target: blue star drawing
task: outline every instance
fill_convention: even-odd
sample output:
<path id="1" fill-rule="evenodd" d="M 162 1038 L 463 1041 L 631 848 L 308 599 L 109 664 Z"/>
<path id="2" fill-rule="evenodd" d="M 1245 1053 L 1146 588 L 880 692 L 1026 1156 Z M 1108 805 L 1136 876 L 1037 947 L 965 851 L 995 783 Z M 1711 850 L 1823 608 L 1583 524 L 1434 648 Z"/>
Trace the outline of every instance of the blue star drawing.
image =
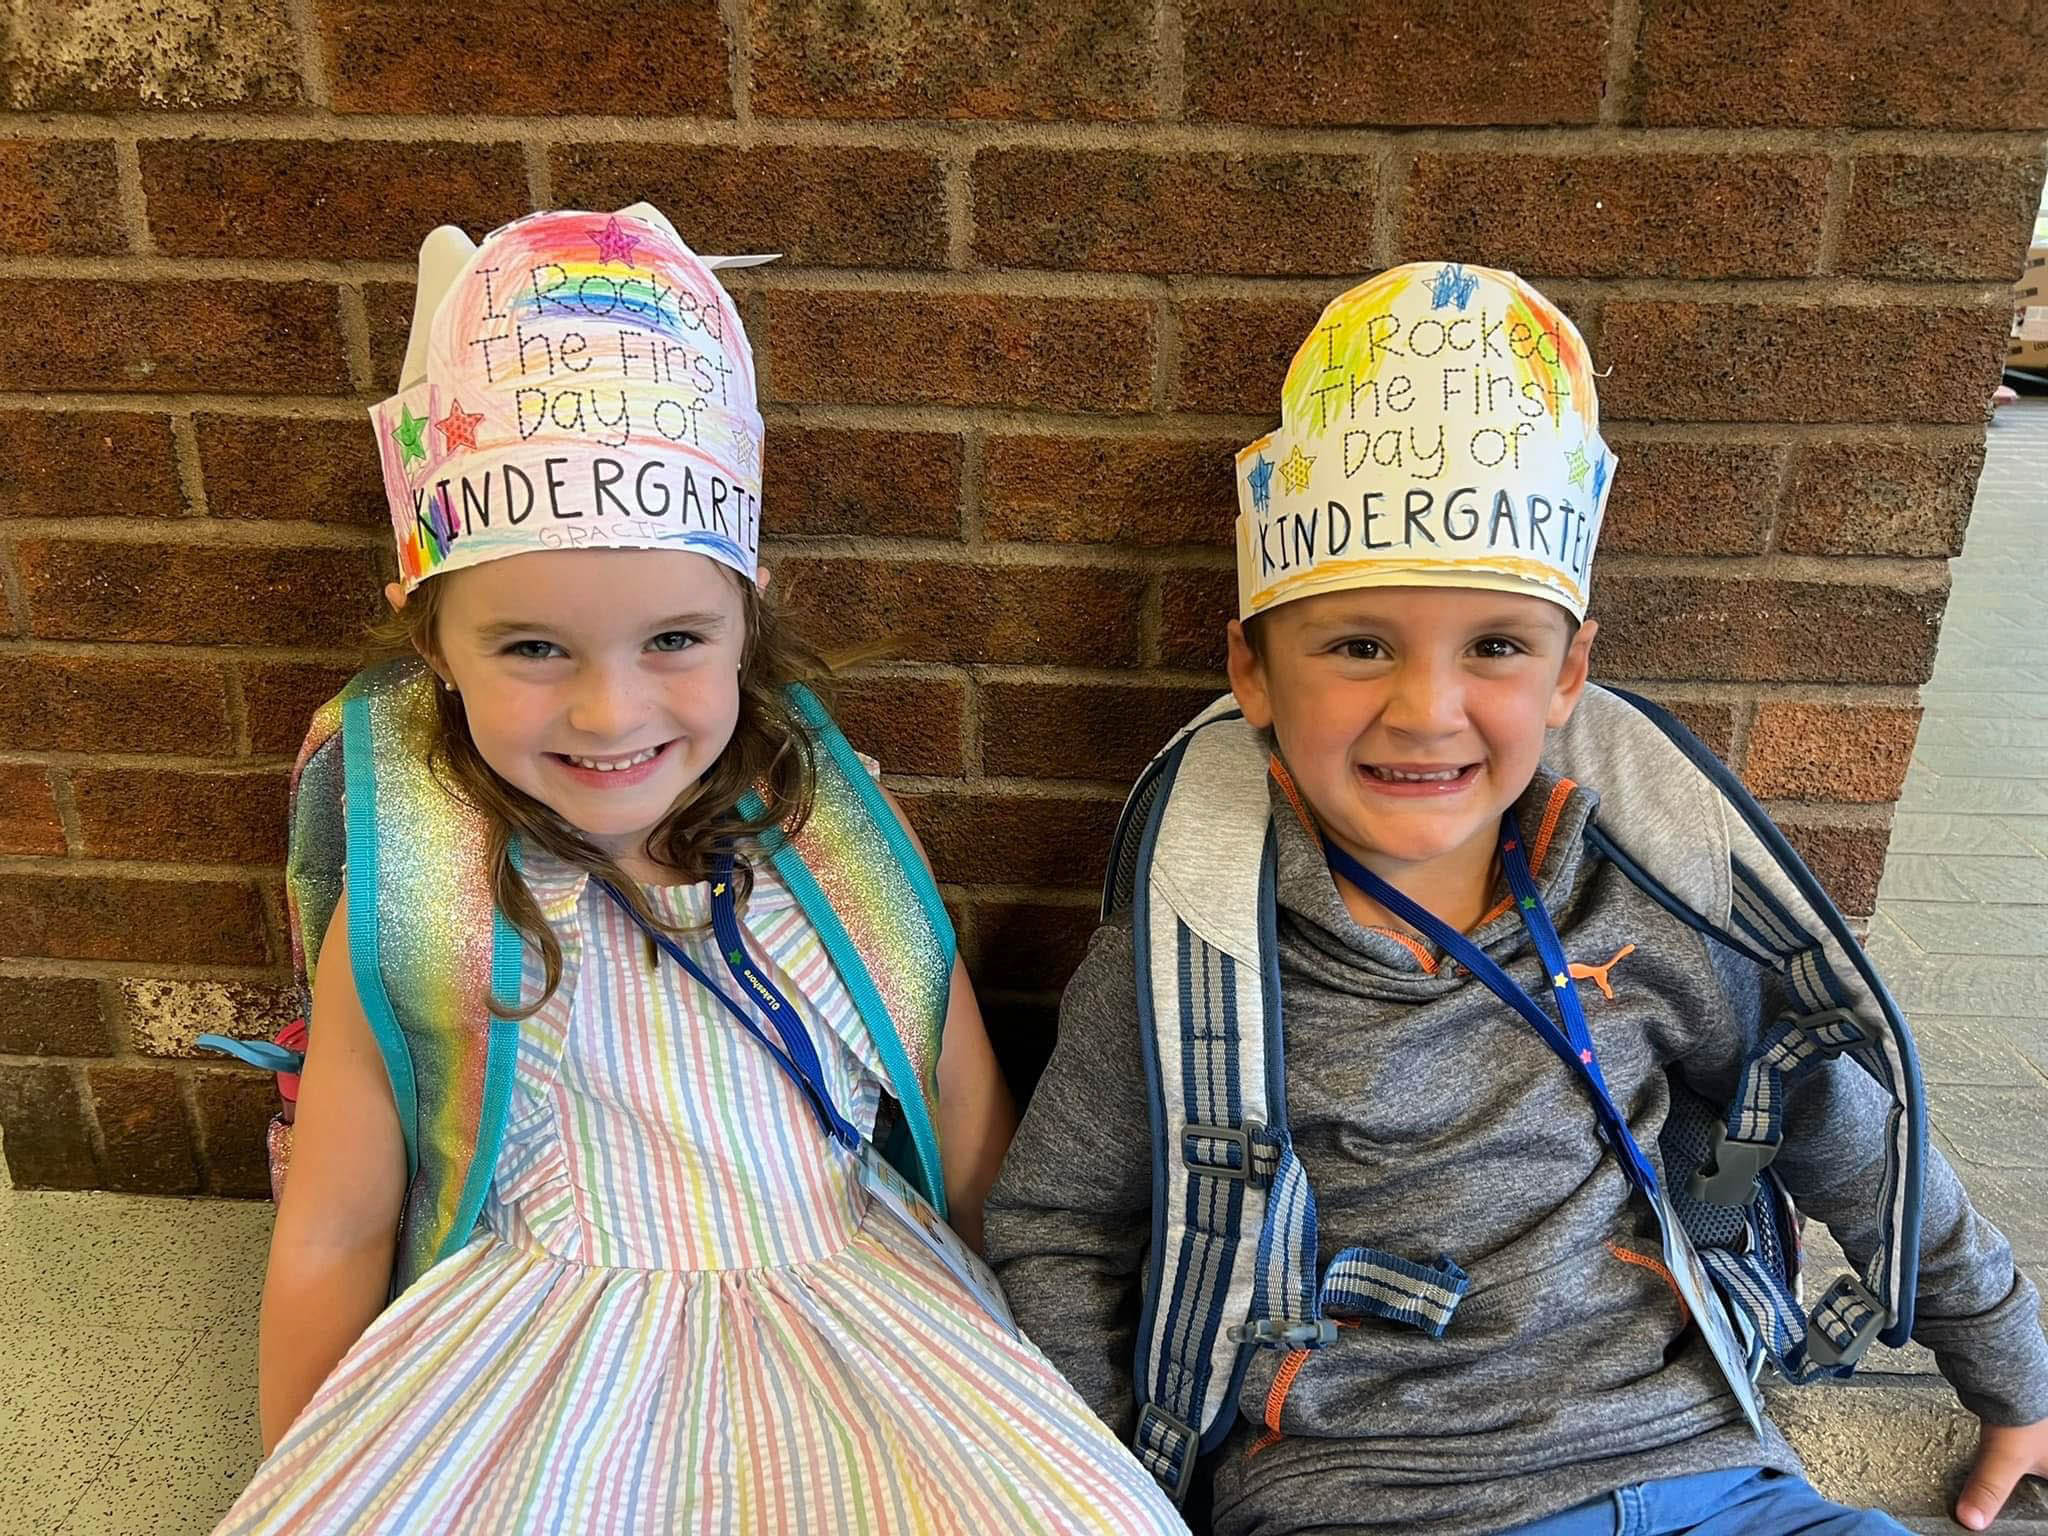
<path id="1" fill-rule="evenodd" d="M 1465 272 L 1461 264 L 1451 263 L 1444 267 L 1431 284 L 1433 310 L 1454 306 L 1461 310 L 1465 309 L 1478 285 L 1478 278 Z"/>
<path id="2" fill-rule="evenodd" d="M 1270 510 L 1271 482 L 1274 472 L 1274 466 L 1262 453 L 1246 478 L 1253 497 L 1256 514 L 1263 516 Z"/>
<path id="3" fill-rule="evenodd" d="M 1609 476 L 1611 460 L 1604 453 L 1594 466 L 1592 490 L 1593 497 L 1597 503 L 1603 492 Z"/>
<path id="4" fill-rule="evenodd" d="M 1591 467 L 1582 448 L 1576 447 L 1569 451 L 1567 458 L 1568 478 L 1570 483 L 1584 485 Z"/>

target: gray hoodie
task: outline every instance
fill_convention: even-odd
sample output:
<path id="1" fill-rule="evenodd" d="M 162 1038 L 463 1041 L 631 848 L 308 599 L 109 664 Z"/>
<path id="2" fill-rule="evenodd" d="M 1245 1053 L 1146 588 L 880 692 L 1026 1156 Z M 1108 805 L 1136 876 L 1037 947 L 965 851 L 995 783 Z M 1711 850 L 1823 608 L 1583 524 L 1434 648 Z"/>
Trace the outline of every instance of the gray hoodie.
<path id="1" fill-rule="evenodd" d="M 1775 1428 L 1757 1442 L 1663 1273 L 1654 1217 L 1599 1142 L 1584 1091 L 1525 1023 L 1461 968 L 1351 919 L 1315 841 L 1274 791 L 1287 1097 L 1294 1144 L 1319 1202 L 1321 1263 L 1360 1243 L 1426 1262 L 1446 1253 L 1471 1274 L 1470 1288 L 1443 1339 L 1376 1321 L 1348 1329 L 1285 1376 L 1281 1351 L 1255 1353 L 1240 1398 L 1241 1422 L 1216 1458 L 1216 1536 L 1399 1529 L 1448 1536 L 1503 1530 L 1639 1481 L 1736 1466 L 1799 1467 Z M 987 1206 L 987 1247 L 1021 1325 L 1107 1422 L 1127 1437 L 1133 1420 L 1132 1357 L 1152 1192 L 1131 934 L 1120 922 L 1099 930 L 1063 1001 L 1058 1044 Z M 1541 774 L 1517 806 L 1544 896 L 1573 962 L 1602 967 L 1612 999 L 1591 982 L 1580 987 L 1605 1080 L 1653 1162 L 1675 1071 L 1717 1103 L 1727 1099 L 1760 1024 L 1780 1011 L 1773 979 L 1671 917 L 1581 842 L 1598 796 L 1576 788 L 1551 805 L 1555 779 Z M 1929 1148 L 1916 1338 L 1928 1345 L 1968 1408 L 1998 1423 L 2048 1418 L 2048 1357 L 2032 1285 L 2015 1272 L 2006 1240 L 1971 1209 L 1950 1166 Z M 1886 1097 L 1855 1065 L 1842 1060 L 1808 1077 L 1791 1105 L 1777 1168 L 1804 1212 L 1823 1220 L 1859 1264 L 1878 1239 L 1872 1187 L 1883 1174 Z M 1475 928 L 1472 938 L 1534 996 L 1544 995 L 1540 963 L 1511 911 Z"/>

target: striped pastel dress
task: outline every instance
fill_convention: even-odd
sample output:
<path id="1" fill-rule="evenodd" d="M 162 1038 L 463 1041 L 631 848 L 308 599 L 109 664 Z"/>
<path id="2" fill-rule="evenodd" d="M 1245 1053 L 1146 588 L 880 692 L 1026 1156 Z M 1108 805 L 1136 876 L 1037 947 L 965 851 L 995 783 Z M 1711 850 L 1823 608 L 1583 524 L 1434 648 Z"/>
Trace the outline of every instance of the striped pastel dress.
<path id="1" fill-rule="evenodd" d="M 823 1137 L 807 1103 L 763 1049 L 669 958 L 651 966 L 645 940 L 597 888 L 566 867 L 534 859 L 527 875 L 565 949 L 565 974 L 553 999 L 523 1025 L 511 1115 L 477 1234 L 384 1312 L 338 1365 L 226 1517 L 221 1532 L 570 1532 L 817 1533 L 1180 1532 L 1186 1529 L 1142 1470 L 1032 1346 L 1012 1340 L 886 1209 L 870 1204 L 851 1159 Z M 871 1129 L 885 1077 L 852 1004 L 790 892 L 765 868 L 742 920 L 753 954 L 803 1011 L 838 1105 L 856 1126 Z M 709 891 L 700 885 L 651 890 L 656 910 L 683 924 L 708 920 Z M 681 939 L 710 976 L 726 974 L 706 930 Z"/>

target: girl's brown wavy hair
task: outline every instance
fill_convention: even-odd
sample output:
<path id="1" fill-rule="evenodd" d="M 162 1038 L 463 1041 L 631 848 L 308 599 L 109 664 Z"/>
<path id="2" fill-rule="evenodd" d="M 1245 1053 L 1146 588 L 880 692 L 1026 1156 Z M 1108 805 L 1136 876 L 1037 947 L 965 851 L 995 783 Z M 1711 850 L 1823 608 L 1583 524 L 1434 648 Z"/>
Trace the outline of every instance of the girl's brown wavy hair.
<path id="1" fill-rule="evenodd" d="M 743 843 L 778 825 L 792 835 L 810 815 L 816 788 L 815 742 L 787 699 L 787 685 L 800 680 L 818 689 L 832 670 L 756 584 L 720 567 L 741 593 L 745 637 L 740 668 L 738 716 L 732 739 L 704 775 L 681 796 L 648 836 L 645 853 L 689 882 L 708 878 L 721 846 Z M 519 934 L 542 952 L 546 983 L 539 999 L 502 1017 L 525 1018 L 542 1006 L 560 983 L 562 948 L 513 862 L 513 845 L 540 849 L 613 884 L 648 922 L 667 927 L 614 859 L 542 802 L 506 781 L 488 765 L 474 743 L 459 694 L 436 686 L 437 728 L 428 763 L 443 787 L 481 811 L 489 824 L 488 862 L 495 903 Z M 404 605 L 371 627 L 370 662 L 413 656 L 436 659 L 439 612 L 449 575 L 417 585 Z M 744 858 L 734 865 L 735 896 L 744 905 L 753 879 Z M 759 789 L 765 810 L 758 819 L 742 815 L 738 804 L 748 789 Z"/>

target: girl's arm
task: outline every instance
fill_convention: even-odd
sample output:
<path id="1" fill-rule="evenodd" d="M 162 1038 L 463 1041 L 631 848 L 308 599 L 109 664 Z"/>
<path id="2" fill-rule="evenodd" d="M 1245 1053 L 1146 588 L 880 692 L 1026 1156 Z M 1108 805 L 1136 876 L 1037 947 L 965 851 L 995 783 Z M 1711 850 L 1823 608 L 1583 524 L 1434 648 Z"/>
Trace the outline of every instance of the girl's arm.
<path id="1" fill-rule="evenodd" d="M 329 1373 L 378 1313 L 387 1298 L 405 1182 L 405 1149 L 389 1081 L 353 982 L 345 892 L 328 927 L 313 998 L 313 1014 L 293 1133 L 292 1159 L 275 1226 L 261 1309 L 259 1387 L 262 1449 L 268 1455 Z"/>
<path id="2" fill-rule="evenodd" d="M 983 1248 L 983 1203 L 995 1181 L 1018 1124 L 1017 1112 L 995 1057 L 964 964 L 956 959 L 938 1069 L 938 1133 L 942 1150 L 950 1224 L 976 1252 Z"/>
<path id="3" fill-rule="evenodd" d="M 977 1252 L 983 1241 L 982 1205 L 996 1178 L 1018 1123 L 1017 1111 L 990 1044 L 981 1012 L 963 963 L 955 959 L 938 1070 L 938 1124 L 950 1225 Z M 930 862 L 913 827 L 893 796 L 881 791 L 921 857 Z"/>

